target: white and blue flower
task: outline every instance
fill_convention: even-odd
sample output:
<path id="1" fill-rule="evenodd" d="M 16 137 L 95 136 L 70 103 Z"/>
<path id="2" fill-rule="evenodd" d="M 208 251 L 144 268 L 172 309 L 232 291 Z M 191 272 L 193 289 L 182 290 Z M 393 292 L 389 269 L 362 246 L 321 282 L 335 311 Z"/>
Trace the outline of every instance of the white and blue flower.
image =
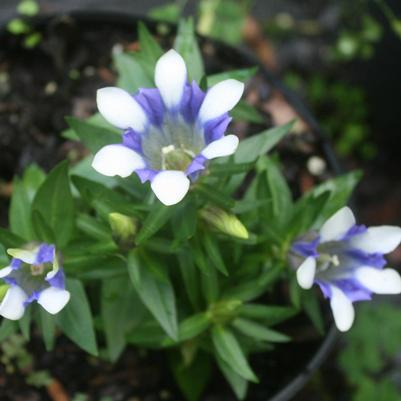
<path id="1" fill-rule="evenodd" d="M 122 143 L 108 145 L 100 149 L 94 158 L 92 166 L 102 175 L 127 177 L 135 172 L 143 182 L 150 181 L 152 190 L 160 201 L 166 205 L 172 205 L 181 201 L 189 190 L 190 185 L 206 167 L 208 160 L 233 154 L 238 147 L 238 138 L 233 135 L 223 136 L 231 119 L 227 113 L 237 104 L 243 94 L 244 84 L 234 79 L 229 79 L 218 83 L 204 93 L 195 82 L 188 83 L 186 66 L 182 57 L 175 50 L 170 50 L 159 59 L 155 68 L 155 83 L 157 88 L 140 89 L 138 93 L 132 95 L 122 89 L 115 87 L 101 88 L 97 93 L 97 103 L 100 113 L 109 123 L 123 131 Z"/>
<path id="2" fill-rule="evenodd" d="M 0 304 L 0 315 L 11 320 L 18 320 L 24 315 L 25 309 L 29 304 L 35 301 L 51 314 L 55 314 L 61 311 L 68 302 L 70 298 L 70 294 L 65 288 L 65 279 L 63 269 L 59 265 L 54 245 L 43 243 L 32 249 L 7 249 L 8 254 L 14 258 L 11 261 L 10 265 L 0 270 L 0 276 L 9 287 L 3 299 Z"/>
<path id="3" fill-rule="evenodd" d="M 293 244 L 292 251 L 303 258 L 303 261 L 297 270 L 297 280 L 300 286 L 305 289 L 311 288 L 314 283 L 320 287 L 325 297 L 330 299 L 330 303 L 336 325 L 340 331 L 348 331 L 352 325 L 354 320 L 354 311 L 353 302 L 371 299 L 372 293 L 381 294 L 401 294 L 401 277 L 395 269 L 385 268 L 386 262 L 384 255 L 394 250 L 401 243 L 401 228 L 393 226 L 381 226 L 368 228 L 363 225 L 356 225 L 355 217 L 349 207 L 344 207 L 327 220 L 318 233 L 315 233 L 309 241 L 300 241 Z"/>

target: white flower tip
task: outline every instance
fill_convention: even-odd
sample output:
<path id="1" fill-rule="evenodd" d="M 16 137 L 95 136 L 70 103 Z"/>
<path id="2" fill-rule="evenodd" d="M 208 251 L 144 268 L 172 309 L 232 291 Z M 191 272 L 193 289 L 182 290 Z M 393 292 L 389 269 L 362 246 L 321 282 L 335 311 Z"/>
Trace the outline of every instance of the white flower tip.
<path id="1" fill-rule="evenodd" d="M 10 266 L 6 266 L 8 267 L 5 267 L 1 269 L 0 270 L 0 278 L 3 278 L 7 276 L 12 272 L 13 268 Z"/>
<path id="2" fill-rule="evenodd" d="M 233 135 L 227 135 L 222 138 L 215 141 L 206 146 L 201 153 L 203 156 L 210 160 L 219 157 L 223 157 L 231 155 L 237 150 L 239 144 L 239 140 L 237 136 Z"/>
<path id="3" fill-rule="evenodd" d="M 348 331 L 352 326 L 355 316 L 355 311 L 351 301 L 347 297 L 344 292 L 335 286 L 331 286 L 331 301 L 330 303 L 335 323 L 339 331 L 344 332 Z"/>
<path id="4" fill-rule="evenodd" d="M 113 145 L 108 145 L 100 149 L 96 154 L 92 162 L 92 167 L 101 174 L 107 176 L 120 176 L 124 178 L 132 174 L 137 169 L 145 168 L 145 163 L 141 156 L 134 151 L 122 145 L 115 144 Z"/>
<path id="5" fill-rule="evenodd" d="M 42 291 L 39 296 L 38 302 L 48 313 L 52 314 L 56 314 L 62 310 L 70 300 L 70 293 L 66 290 L 61 289 L 53 287 L 49 287 Z"/>
<path id="6" fill-rule="evenodd" d="M 18 286 L 11 286 L 8 290 L 0 305 L 0 315 L 10 320 L 19 320 L 24 315 L 25 309 L 24 302 L 26 301 L 27 297 L 26 293 Z"/>
<path id="7" fill-rule="evenodd" d="M 199 111 L 199 120 L 204 123 L 209 120 L 216 118 L 229 111 L 239 102 L 244 91 L 244 84 L 241 82 L 234 79 L 229 79 L 220 82 L 213 86 L 207 93 Z"/>
<path id="8" fill-rule="evenodd" d="M 132 128 L 140 133 L 144 130 L 147 123 L 147 118 L 145 113 L 141 107 L 131 95 L 123 89 L 116 87 L 107 87 L 97 90 L 97 104 L 99 111 L 106 120 L 112 125 L 118 128 L 123 129 Z"/>
<path id="9" fill-rule="evenodd" d="M 164 205 L 169 206 L 179 203 L 185 196 L 189 189 L 190 185 L 190 181 L 184 173 L 180 171 L 162 171 L 155 176 L 151 184 L 151 188 L 156 196 Z"/>
<path id="10" fill-rule="evenodd" d="M 301 288 L 306 289 L 310 289 L 313 285 L 316 269 L 316 261 L 314 257 L 311 256 L 307 258 L 304 261 L 297 270 L 296 272 L 298 284 L 299 284 Z"/>
<path id="11" fill-rule="evenodd" d="M 397 294 L 401 293 L 401 278 L 398 272 L 394 269 L 388 268 L 382 270 L 371 267 L 362 267 L 357 269 L 356 273 L 356 277 L 359 282 L 364 286 L 373 292 L 377 294 Z"/>
<path id="12" fill-rule="evenodd" d="M 321 242 L 326 242 L 340 239 L 344 235 L 345 235 L 350 228 L 355 225 L 356 221 L 354 215 L 352 211 L 349 207 L 344 207 L 339 210 L 326 221 L 322 227 L 320 231 Z"/>
<path id="13" fill-rule="evenodd" d="M 184 90 L 185 85 L 187 78 L 187 72 L 185 62 L 181 55 L 173 49 L 171 49 L 159 58 L 155 67 L 155 83 L 159 90 L 164 103 L 167 108 L 171 109 L 176 107 L 180 104 Z"/>
<path id="14" fill-rule="evenodd" d="M 352 246 L 363 251 L 370 253 L 379 253 L 386 254 L 393 251 L 396 247 L 397 248 L 401 241 L 401 228 L 396 226 L 380 226 L 376 227 L 371 227 L 365 232 L 352 238 L 351 241 Z"/>

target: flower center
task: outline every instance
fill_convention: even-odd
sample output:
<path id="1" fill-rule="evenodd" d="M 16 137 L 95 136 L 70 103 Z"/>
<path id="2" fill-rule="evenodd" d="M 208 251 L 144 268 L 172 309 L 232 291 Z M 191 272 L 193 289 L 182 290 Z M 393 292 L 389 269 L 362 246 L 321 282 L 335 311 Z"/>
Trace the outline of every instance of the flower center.
<path id="1" fill-rule="evenodd" d="M 323 264 L 320 266 L 320 270 L 325 270 L 332 265 L 336 267 L 340 265 L 339 257 L 336 255 L 327 254 L 324 253 L 319 255 L 318 260 Z"/>
<path id="2" fill-rule="evenodd" d="M 194 153 L 187 149 L 181 148 L 177 148 L 173 145 L 163 147 L 161 150 L 162 156 L 162 168 L 165 170 L 176 170 L 185 171 L 191 162 L 195 155 Z"/>
<path id="3" fill-rule="evenodd" d="M 181 117 L 174 117 L 166 116 L 162 126 L 150 126 L 148 132 L 144 134 L 141 141 L 142 153 L 149 167 L 155 170 L 174 170 L 185 171 L 195 156 L 200 153 L 205 146 L 203 134 L 195 125 L 186 123 Z"/>

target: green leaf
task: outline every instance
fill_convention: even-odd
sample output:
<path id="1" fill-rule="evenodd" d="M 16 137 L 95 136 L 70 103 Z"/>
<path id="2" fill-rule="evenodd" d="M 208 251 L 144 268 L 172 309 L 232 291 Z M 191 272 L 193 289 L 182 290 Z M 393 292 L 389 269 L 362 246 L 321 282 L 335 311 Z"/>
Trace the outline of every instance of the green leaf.
<path id="1" fill-rule="evenodd" d="M 18 319 L 18 324 L 22 334 L 26 341 L 29 341 L 30 337 L 30 329 L 32 318 L 32 307 L 30 308 L 26 308 L 25 312 L 23 316 L 19 321 Z"/>
<path id="2" fill-rule="evenodd" d="M 209 169 L 209 171 L 210 175 L 223 176 L 230 176 L 235 174 L 239 174 L 246 173 L 253 169 L 255 165 L 254 161 L 249 163 L 235 163 L 237 164 L 231 163 L 218 164 L 216 163 L 211 165 Z"/>
<path id="3" fill-rule="evenodd" d="M 328 180 L 313 189 L 305 195 L 300 202 L 299 208 L 302 209 L 313 199 L 328 191 L 330 196 L 326 203 L 324 208 L 320 211 L 319 217 L 315 223 L 316 226 L 320 226 L 330 217 L 347 203 L 354 189 L 359 182 L 362 176 L 362 171 L 354 171 L 329 180 Z"/>
<path id="4" fill-rule="evenodd" d="M 190 248 L 183 248 L 178 255 L 178 259 L 179 265 L 180 270 L 186 293 L 191 304 L 195 310 L 200 310 L 200 298 L 199 273 L 194 264 L 192 252 L 191 252 Z"/>
<path id="5" fill-rule="evenodd" d="M 154 67 L 157 61 L 163 53 L 163 50 L 143 22 L 139 22 L 138 27 L 138 32 L 140 47 L 141 54 L 144 59 L 149 65 Z"/>
<path id="6" fill-rule="evenodd" d="M 126 90 L 132 93 L 136 92 L 139 88 L 144 87 L 154 87 L 154 83 L 152 78 L 149 73 L 144 67 L 142 63 L 138 60 L 136 55 L 132 53 L 118 52 L 113 53 L 113 61 L 118 73 L 118 77 L 117 86 Z"/>
<path id="7" fill-rule="evenodd" d="M 0 342 L 2 342 L 17 331 L 18 326 L 16 322 L 3 318 L 1 322 L 0 329 Z"/>
<path id="8" fill-rule="evenodd" d="M 70 188 L 70 183 L 68 175 L 68 162 L 62 162 L 53 169 L 39 189 L 33 201 L 32 211 L 37 210 L 46 220 L 56 237 L 56 245 L 63 248 L 69 241 L 73 234 L 75 223 L 75 217 L 74 202 Z"/>
<path id="9" fill-rule="evenodd" d="M 241 99 L 236 106 L 231 110 L 230 114 L 235 120 L 246 121 L 257 124 L 262 124 L 265 120 L 264 116 L 257 110 L 256 111 L 255 107 L 250 105 Z"/>
<path id="10" fill-rule="evenodd" d="M 196 207 L 192 201 L 188 200 L 181 203 L 175 212 L 171 221 L 175 238 L 179 242 L 188 240 L 194 236 L 197 226 L 197 211 Z"/>
<path id="11" fill-rule="evenodd" d="M 176 341 L 178 338 L 177 315 L 174 290 L 170 280 L 166 273 L 160 268 L 155 260 L 141 256 L 137 250 L 129 252 L 128 259 L 128 269 L 131 280 L 142 301 L 169 336 Z"/>
<path id="12" fill-rule="evenodd" d="M 174 377 L 180 389 L 184 395 L 187 401 L 197 401 L 200 397 L 210 378 L 211 368 L 210 358 L 205 352 L 198 352 L 195 359 L 192 362 L 190 366 L 186 366 L 183 361 L 176 352 L 172 352 L 169 359 Z"/>
<path id="13" fill-rule="evenodd" d="M 258 340 L 270 342 L 287 342 L 291 340 L 290 337 L 276 331 L 270 329 L 262 325 L 251 320 L 240 318 L 236 318 L 232 323 L 233 327 L 244 335 L 252 338 Z"/>
<path id="14" fill-rule="evenodd" d="M 19 247 L 25 244 L 27 241 L 19 236 L 6 229 L 0 227 L 0 242 L 6 249 L 9 248 L 14 248 Z"/>
<path id="15" fill-rule="evenodd" d="M 10 206 L 9 214 L 9 218 L 10 228 L 12 232 L 19 235 L 24 238 L 29 239 L 33 239 L 33 235 L 31 221 L 31 204 L 28 193 L 25 186 L 23 181 L 15 178 L 13 182 L 13 189 Z"/>
<path id="16" fill-rule="evenodd" d="M 214 238 L 206 232 L 205 232 L 203 236 L 203 245 L 205 249 L 205 252 L 216 269 L 220 271 L 223 275 L 228 276 L 228 272 L 226 267 L 218 245 Z"/>
<path id="17" fill-rule="evenodd" d="M 182 321 L 179 326 L 179 341 L 181 342 L 189 340 L 201 334 L 207 330 L 210 325 L 210 321 L 206 313 L 199 313 L 188 318 Z"/>
<path id="18" fill-rule="evenodd" d="M 112 131 L 110 129 L 98 126 L 85 121 L 80 120 L 74 117 L 66 117 L 65 119 L 70 127 L 75 133 L 85 146 L 94 154 L 100 150 L 104 146 L 115 143 L 121 143 L 121 135 L 116 134 Z"/>
<path id="19" fill-rule="evenodd" d="M 174 23 L 178 21 L 180 17 L 182 9 L 181 5 L 177 3 L 171 3 L 169 4 L 168 4 L 152 8 L 149 12 L 149 16 L 154 19 L 157 20 Z"/>
<path id="20" fill-rule="evenodd" d="M 54 347 L 55 341 L 56 317 L 50 314 L 41 307 L 38 310 L 38 319 L 39 325 L 44 343 L 47 351 L 52 351 Z"/>
<path id="21" fill-rule="evenodd" d="M 301 290 L 301 300 L 302 306 L 308 316 L 312 322 L 319 334 L 324 335 L 325 329 L 324 321 L 322 315 L 321 309 L 319 303 L 318 297 L 314 291 L 309 291 Z"/>
<path id="22" fill-rule="evenodd" d="M 43 216 L 39 211 L 36 210 L 32 212 L 32 221 L 36 238 L 43 242 L 50 243 L 54 243 L 56 242 L 55 235 L 53 231 L 49 226 L 46 220 Z"/>
<path id="23" fill-rule="evenodd" d="M 237 151 L 234 155 L 234 159 L 236 163 L 246 163 L 255 161 L 258 157 L 267 153 L 286 135 L 290 132 L 294 124 L 294 120 L 282 126 L 275 127 L 240 141 Z"/>
<path id="24" fill-rule="evenodd" d="M 149 239 L 161 229 L 167 222 L 175 211 L 175 206 L 166 206 L 162 204 L 155 204 L 154 206 L 143 222 L 143 224 L 136 237 L 136 243 L 139 245 L 143 243 Z"/>
<path id="25" fill-rule="evenodd" d="M 218 356 L 225 362 L 238 374 L 245 379 L 255 382 L 259 382 L 257 378 L 249 365 L 247 360 L 236 338 L 229 329 L 218 325 L 213 327 L 212 332 L 212 338 L 214 347 Z"/>
<path id="26" fill-rule="evenodd" d="M 143 316 L 145 311 L 132 287 L 130 282 L 125 275 L 122 277 L 117 277 L 103 281 L 102 287 L 101 304 L 102 319 L 103 319 L 108 354 L 111 361 L 116 361 L 125 347 L 126 343 L 126 335 L 133 330 Z"/>
<path id="27" fill-rule="evenodd" d="M 194 25 L 192 17 L 187 19 L 183 19 L 179 22 L 177 35 L 174 44 L 174 49 L 184 58 L 188 72 L 188 81 L 192 82 L 193 79 L 199 83 L 204 74 L 204 70 L 203 61 L 194 31 Z"/>
<path id="28" fill-rule="evenodd" d="M 245 82 L 254 76 L 258 70 L 257 66 L 254 67 L 241 69 L 240 69 L 209 75 L 207 78 L 208 86 L 210 87 L 218 83 L 227 79 L 235 79 L 240 81 Z"/>
<path id="29" fill-rule="evenodd" d="M 225 209 L 229 209 L 235 206 L 235 200 L 229 195 L 219 190 L 214 186 L 208 184 L 202 183 L 197 183 L 195 187 L 196 193 L 200 195 L 204 200 L 208 201 L 217 206 L 221 207 Z"/>
<path id="30" fill-rule="evenodd" d="M 98 352 L 94 328 L 93 323 L 93 319 L 88 300 L 83 286 L 81 282 L 75 279 L 67 279 L 67 290 L 70 291 L 71 296 L 70 300 L 64 309 L 56 316 L 56 323 L 64 333 L 67 336 L 81 348 L 91 354 L 97 356 Z"/>
<path id="31" fill-rule="evenodd" d="M 269 326 L 275 325 L 292 317 L 297 313 L 297 310 L 292 307 L 280 306 L 265 305 L 259 304 L 243 304 L 240 309 L 239 314 L 244 317 L 259 320 L 261 320 Z"/>
<path id="32" fill-rule="evenodd" d="M 230 385 L 235 394 L 239 400 L 243 400 L 246 396 L 248 388 L 248 381 L 245 379 L 234 370 L 232 368 L 229 364 L 225 362 L 222 358 L 217 355 L 216 358 L 219 367 L 224 376 Z"/>

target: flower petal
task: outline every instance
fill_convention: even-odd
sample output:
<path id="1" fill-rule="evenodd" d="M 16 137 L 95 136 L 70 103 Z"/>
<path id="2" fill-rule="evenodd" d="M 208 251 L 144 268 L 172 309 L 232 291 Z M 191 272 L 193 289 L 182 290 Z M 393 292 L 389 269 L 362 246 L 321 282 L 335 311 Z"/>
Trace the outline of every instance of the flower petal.
<path id="1" fill-rule="evenodd" d="M 211 143 L 205 147 L 201 153 L 201 155 L 209 159 L 220 157 L 228 156 L 234 153 L 238 147 L 239 141 L 238 137 L 234 135 L 228 135 L 224 137 Z"/>
<path id="2" fill-rule="evenodd" d="M 3 300 L 0 305 L 0 315 L 7 319 L 14 320 L 18 320 L 23 316 L 25 309 L 24 303 L 28 298 L 26 294 L 20 287 L 16 286 L 11 286 L 8 290 Z"/>
<path id="3" fill-rule="evenodd" d="M 351 327 L 353 323 L 355 317 L 355 313 L 354 308 L 351 301 L 347 297 L 340 289 L 334 286 L 330 286 L 331 292 L 331 299 L 330 303 L 336 325 L 338 329 L 343 332 L 348 331 Z"/>
<path id="4" fill-rule="evenodd" d="M 108 176 L 113 176 L 117 175 L 123 177 L 127 177 L 133 173 L 137 169 L 145 168 L 145 162 L 139 154 L 132 150 L 122 145 L 116 144 L 108 145 L 100 149 L 93 159 L 92 167 L 101 174 Z"/>
<path id="5" fill-rule="evenodd" d="M 97 107 L 104 118 L 112 125 L 121 129 L 126 129 L 131 128 L 138 132 L 144 132 L 147 122 L 147 117 L 144 111 L 131 95 L 123 89 L 115 87 L 105 87 L 97 91 Z"/>
<path id="6" fill-rule="evenodd" d="M 231 110 L 239 101 L 244 91 L 244 84 L 241 82 L 234 79 L 229 79 L 218 83 L 209 89 L 203 102 L 200 108 L 198 118 L 201 123 L 214 119 Z"/>
<path id="7" fill-rule="evenodd" d="M 369 253 L 380 253 L 384 254 L 388 253 L 392 251 L 400 244 L 401 240 L 401 228 L 396 226 L 379 226 L 377 227 L 372 227 L 368 228 L 366 232 L 356 236 L 351 239 L 351 245 L 356 248 Z"/>
<path id="8" fill-rule="evenodd" d="M 14 258 L 21 260 L 26 263 L 29 264 L 34 264 L 36 261 L 38 251 L 39 247 L 33 250 L 29 250 L 19 249 L 9 248 L 11 249 L 7 249 L 7 253 Z"/>
<path id="9" fill-rule="evenodd" d="M 164 103 L 167 108 L 172 109 L 179 106 L 184 93 L 184 89 L 187 78 L 187 72 L 184 59 L 173 49 L 171 49 L 158 59 L 155 68 L 155 81 L 156 85 L 159 90 Z"/>
<path id="10" fill-rule="evenodd" d="M 50 314 L 55 314 L 61 311 L 65 306 L 68 302 L 70 298 L 70 293 L 66 290 L 61 289 L 53 287 L 49 287 L 42 291 L 40 294 L 37 302 Z"/>
<path id="11" fill-rule="evenodd" d="M 186 175 L 180 171 L 162 171 L 155 176 L 151 184 L 151 188 L 159 200 L 164 204 L 168 206 L 173 205 L 181 201 L 189 190 L 190 182 Z"/>
<path id="12" fill-rule="evenodd" d="M 399 274 L 396 270 L 389 268 L 382 270 L 370 267 L 362 267 L 357 269 L 355 274 L 358 281 L 364 286 L 373 292 L 379 294 L 397 294 L 401 293 L 401 278 Z"/>
<path id="13" fill-rule="evenodd" d="M 308 257 L 307 257 L 297 270 L 296 274 L 298 283 L 302 288 L 306 289 L 310 289 L 313 285 L 316 269 L 316 259 L 312 256 Z"/>
<path id="14" fill-rule="evenodd" d="M 1 269 L 0 270 L 0 278 L 3 278 L 9 275 L 13 270 L 14 269 L 10 266 L 6 266 L 8 267 L 5 267 Z"/>
<path id="15" fill-rule="evenodd" d="M 352 211 L 349 207 L 344 207 L 339 210 L 332 216 L 326 221 L 320 230 L 320 236 L 321 242 L 326 242 L 340 239 L 344 235 L 345 235 L 350 228 L 355 224 L 355 218 Z"/>

